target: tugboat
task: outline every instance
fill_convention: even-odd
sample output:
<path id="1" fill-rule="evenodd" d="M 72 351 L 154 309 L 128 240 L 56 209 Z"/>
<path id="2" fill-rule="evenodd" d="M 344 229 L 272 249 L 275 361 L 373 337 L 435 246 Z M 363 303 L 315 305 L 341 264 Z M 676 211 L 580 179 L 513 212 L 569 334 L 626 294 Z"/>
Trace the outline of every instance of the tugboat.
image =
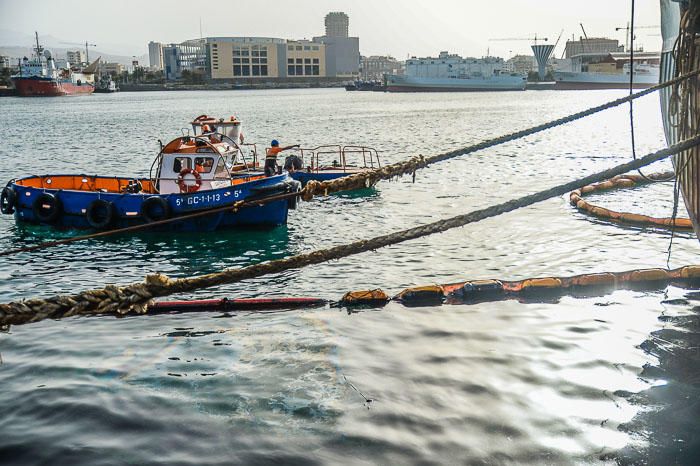
<path id="1" fill-rule="evenodd" d="M 381 168 L 381 164 L 378 151 L 374 148 L 363 146 L 322 145 L 314 148 L 298 148 L 297 152 L 286 157 L 282 167 L 278 167 L 278 173 L 287 172 L 291 178 L 300 182 L 304 185 L 309 181 L 328 181 L 347 176 L 375 170 Z M 205 115 L 200 115 L 191 122 L 192 128 L 195 135 L 201 135 L 208 131 L 222 131 L 229 135 L 232 141 L 236 141 L 237 153 L 231 168 L 232 172 L 241 172 L 262 174 L 262 169 L 260 165 L 257 144 L 251 143 L 244 143 L 244 137 L 241 128 L 241 122 L 234 115 L 228 119 L 216 118 Z M 350 163 L 347 159 L 354 159 Z"/>
<path id="2" fill-rule="evenodd" d="M 31 60 L 26 57 L 20 62 L 19 72 L 10 78 L 20 96 L 55 96 L 85 94 L 90 94 L 95 91 L 94 76 L 99 59 L 80 72 L 71 70 L 70 65 L 65 69 L 58 69 L 50 51 L 45 49 L 39 44 L 38 33 L 35 32 L 36 42 L 35 55 Z"/>
<path id="3" fill-rule="evenodd" d="M 0 195 L 0 211 L 4 214 L 14 214 L 16 222 L 52 225 L 57 228 L 69 228 L 103 230 L 116 229 L 170 219 L 197 212 L 229 206 L 239 201 L 259 200 L 276 194 L 300 192 L 300 183 L 291 179 L 286 173 L 269 177 L 253 172 L 237 172 L 230 170 L 239 152 L 238 144 L 227 134 L 212 132 L 208 134 L 178 137 L 162 147 L 152 165 L 148 178 L 108 177 L 79 174 L 30 176 L 9 182 Z M 296 197 L 223 212 L 163 224 L 153 228 L 169 231 L 207 231 L 244 226 L 275 226 L 287 223 L 288 209 L 296 207 Z"/>

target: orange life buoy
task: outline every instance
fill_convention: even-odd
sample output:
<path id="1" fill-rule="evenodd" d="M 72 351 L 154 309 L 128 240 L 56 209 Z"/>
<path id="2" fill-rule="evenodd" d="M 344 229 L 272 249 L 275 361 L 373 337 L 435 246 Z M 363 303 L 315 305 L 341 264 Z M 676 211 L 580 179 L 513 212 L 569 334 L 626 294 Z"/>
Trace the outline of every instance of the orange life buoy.
<path id="1" fill-rule="evenodd" d="M 200 189 L 202 182 L 200 173 L 190 168 L 185 168 L 180 171 L 177 179 L 177 183 L 180 189 L 180 193 L 190 193 L 198 191 Z M 194 178 L 195 182 L 193 185 L 185 184 L 185 178 L 188 174 L 192 174 Z"/>

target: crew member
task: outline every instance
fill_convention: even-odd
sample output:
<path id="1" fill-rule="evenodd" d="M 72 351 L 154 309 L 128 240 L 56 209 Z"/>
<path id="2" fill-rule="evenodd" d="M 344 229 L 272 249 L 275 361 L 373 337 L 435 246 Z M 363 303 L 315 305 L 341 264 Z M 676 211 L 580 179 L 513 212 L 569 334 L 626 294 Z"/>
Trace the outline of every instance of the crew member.
<path id="1" fill-rule="evenodd" d="M 300 147 L 299 145 L 295 145 L 284 147 L 279 147 L 279 142 L 276 140 L 272 140 L 271 147 L 266 150 L 266 156 L 264 170 L 265 176 L 270 176 L 274 175 L 277 171 L 277 156 L 280 152 L 291 149 Z"/>

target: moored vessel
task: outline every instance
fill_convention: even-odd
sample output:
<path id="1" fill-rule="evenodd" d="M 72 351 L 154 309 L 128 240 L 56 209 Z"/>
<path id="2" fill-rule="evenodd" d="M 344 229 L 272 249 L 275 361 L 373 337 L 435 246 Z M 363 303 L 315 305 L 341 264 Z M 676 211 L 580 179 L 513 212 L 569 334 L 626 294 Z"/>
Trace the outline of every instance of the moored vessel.
<path id="1" fill-rule="evenodd" d="M 296 198 L 275 200 L 233 210 L 233 205 L 239 201 L 261 200 L 274 195 L 298 192 L 301 185 L 285 174 L 267 177 L 257 173 L 235 173 L 230 169 L 238 152 L 237 143 L 223 133 L 213 133 L 208 135 L 178 137 L 164 146 L 152 164 L 149 176 L 140 178 L 96 176 L 80 174 L 31 176 L 11 181 L 3 190 L 0 199 L 2 214 L 13 214 L 17 222 L 44 224 L 59 228 L 88 228 L 96 230 L 115 229 L 173 219 L 156 229 L 171 231 L 207 231 L 244 226 L 274 226 L 287 223 L 288 208 L 295 208 Z M 188 214 L 227 207 L 232 208 L 192 219 L 175 220 Z"/>
<path id="2" fill-rule="evenodd" d="M 81 71 L 72 70 L 69 63 L 65 69 L 58 69 L 54 58 L 49 50 L 43 48 L 39 43 L 38 34 L 35 32 L 36 43 L 34 56 L 30 59 L 26 57 L 20 62 L 18 74 L 11 76 L 11 80 L 20 96 L 54 96 L 88 94 L 93 93 L 95 89 L 94 76 L 99 59 Z"/>
<path id="3" fill-rule="evenodd" d="M 406 61 L 406 70 L 404 75 L 386 75 L 386 90 L 390 92 L 444 92 L 467 91 L 500 91 L 525 90 L 526 77 L 522 75 L 508 72 L 503 59 L 499 57 L 471 58 L 466 58 L 443 51 L 438 57 L 412 58 Z"/>

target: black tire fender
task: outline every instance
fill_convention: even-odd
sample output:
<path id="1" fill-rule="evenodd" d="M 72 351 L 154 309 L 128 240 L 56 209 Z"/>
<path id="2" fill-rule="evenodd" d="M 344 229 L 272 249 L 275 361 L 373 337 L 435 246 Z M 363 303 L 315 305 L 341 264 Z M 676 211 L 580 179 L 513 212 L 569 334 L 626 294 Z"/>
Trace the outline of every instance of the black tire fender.
<path id="1" fill-rule="evenodd" d="M 96 199 L 89 204 L 85 213 L 88 224 L 93 228 L 97 230 L 101 230 L 108 229 L 115 221 L 117 214 L 114 203 L 103 199 Z"/>
<path id="2" fill-rule="evenodd" d="M 35 199 L 32 205 L 32 210 L 34 215 L 37 220 L 43 223 L 53 223 L 57 221 L 63 212 L 62 203 L 56 195 L 48 192 L 43 192 Z"/>
<path id="3" fill-rule="evenodd" d="M 6 186 L 2 191 L 0 195 L 0 211 L 3 214 L 12 214 L 15 212 L 15 208 L 17 204 L 17 195 L 14 189 L 10 186 Z"/>
<path id="4" fill-rule="evenodd" d="M 141 215 L 148 223 L 168 219 L 171 214 L 171 209 L 169 204 L 164 198 L 157 196 L 151 196 L 144 200 L 141 207 Z"/>

